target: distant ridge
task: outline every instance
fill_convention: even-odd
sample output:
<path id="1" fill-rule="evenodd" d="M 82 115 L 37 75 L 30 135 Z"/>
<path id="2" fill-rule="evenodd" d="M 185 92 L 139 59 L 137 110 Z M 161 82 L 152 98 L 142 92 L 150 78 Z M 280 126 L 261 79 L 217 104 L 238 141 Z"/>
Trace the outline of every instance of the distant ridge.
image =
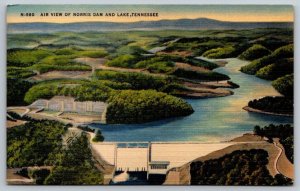
<path id="1" fill-rule="evenodd" d="M 87 22 L 65 23 L 45 23 L 41 22 L 29 23 L 9 23 L 7 28 L 9 33 L 46 33 L 53 32 L 70 31 L 74 32 L 97 31 L 111 31 L 134 30 L 158 30 L 169 29 L 186 30 L 225 29 L 242 29 L 265 28 L 293 28 L 293 22 L 234 22 L 222 21 L 205 18 L 199 18 L 197 19 L 186 19 L 170 20 L 148 21 L 142 21 L 125 23 L 117 22 Z"/>

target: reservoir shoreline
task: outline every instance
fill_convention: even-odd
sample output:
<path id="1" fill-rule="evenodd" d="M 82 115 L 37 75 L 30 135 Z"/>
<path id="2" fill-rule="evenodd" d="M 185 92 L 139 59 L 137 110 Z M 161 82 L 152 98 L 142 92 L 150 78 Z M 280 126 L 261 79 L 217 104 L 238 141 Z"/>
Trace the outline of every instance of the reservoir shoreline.
<path id="1" fill-rule="evenodd" d="M 105 142 L 166 142 L 179 141 L 184 142 L 188 141 L 203 142 L 203 143 L 224 141 L 251 132 L 255 125 L 265 126 L 271 124 L 293 124 L 293 118 L 284 116 L 265 115 L 246 111 L 242 108 L 251 100 L 266 96 L 276 96 L 280 95 L 271 85 L 270 81 L 263 80 L 251 75 L 245 74 L 239 71 L 241 67 L 249 63 L 248 61 L 240 60 L 236 58 L 213 60 L 211 61 L 223 61 L 228 63 L 224 67 L 220 67 L 214 70 L 215 71 L 229 76 L 233 82 L 241 87 L 230 90 L 234 92 L 231 96 L 208 98 L 210 99 L 184 99 L 194 107 L 195 112 L 188 116 L 168 119 L 141 124 L 91 124 L 90 127 L 95 129 L 99 128 L 105 137 Z"/>
<path id="2" fill-rule="evenodd" d="M 272 112 L 266 111 L 261 110 L 257 109 L 247 106 L 243 107 L 243 109 L 249 112 L 259 113 L 264 114 L 270 115 L 281 116 L 293 117 L 293 114 L 285 114 Z"/>

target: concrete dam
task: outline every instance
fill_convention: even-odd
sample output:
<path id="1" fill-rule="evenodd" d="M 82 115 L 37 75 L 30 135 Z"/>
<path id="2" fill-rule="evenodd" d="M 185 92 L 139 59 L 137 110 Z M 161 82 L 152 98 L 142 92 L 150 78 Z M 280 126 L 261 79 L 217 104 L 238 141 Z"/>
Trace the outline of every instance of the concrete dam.
<path id="1" fill-rule="evenodd" d="M 147 172 L 147 174 L 166 174 L 168 170 L 169 170 L 175 167 L 179 167 L 199 157 L 204 156 L 214 151 L 222 149 L 229 146 L 234 143 L 210 143 L 208 148 L 208 143 L 186 142 L 141 142 L 135 143 L 129 142 L 123 143 L 104 142 L 93 144 L 93 147 L 99 156 L 108 163 L 115 166 L 115 172 L 121 172 L 125 171 L 130 172 Z"/>

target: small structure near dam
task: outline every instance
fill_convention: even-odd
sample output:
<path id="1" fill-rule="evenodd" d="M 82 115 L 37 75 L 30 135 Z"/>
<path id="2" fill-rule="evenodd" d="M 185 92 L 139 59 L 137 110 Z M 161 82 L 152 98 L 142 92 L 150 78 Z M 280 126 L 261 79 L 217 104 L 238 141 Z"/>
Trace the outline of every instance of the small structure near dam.
<path id="1" fill-rule="evenodd" d="M 71 123 L 76 126 L 86 124 L 97 122 L 95 123 L 106 123 L 106 111 L 107 105 L 105 102 L 95 101 L 97 102 L 89 101 L 82 101 L 84 102 L 76 101 L 73 97 L 61 96 L 55 96 L 49 100 L 45 99 L 39 99 L 34 102 L 30 105 L 25 108 L 30 109 L 30 111 L 25 115 L 38 119 L 43 119 L 56 120 L 60 121 L 64 123 Z"/>
<path id="2" fill-rule="evenodd" d="M 129 142 L 123 143 L 104 142 L 100 143 L 95 143 L 92 145 L 94 149 L 99 155 L 104 160 L 108 163 L 115 166 L 115 172 L 147 172 L 147 176 L 151 175 L 160 174 L 164 175 L 171 169 L 175 167 L 179 167 L 199 157 L 204 156 L 214 151 L 219 150 L 232 145 L 232 143 L 209 143 L 211 144 L 192 142 L 148 142 L 140 143 L 142 142 L 133 143 Z"/>
<path id="3" fill-rule="evenodd" d="M 89 101 L 85 101 L 81 102 L 77 101 L 72 97 L 64 96 L 55 96 L 49 100 L 45 99 L 39 99 L 34 102 L 29 106 L 27 107 L 32 108 L 42 108 L 46 110 L 62 112 L 70 112 L 83 113 L 92 112 L 97 113 L 101 113 L 105 112 L 107 105 L 105 102 L 95 101 L 97 102 Z"/>

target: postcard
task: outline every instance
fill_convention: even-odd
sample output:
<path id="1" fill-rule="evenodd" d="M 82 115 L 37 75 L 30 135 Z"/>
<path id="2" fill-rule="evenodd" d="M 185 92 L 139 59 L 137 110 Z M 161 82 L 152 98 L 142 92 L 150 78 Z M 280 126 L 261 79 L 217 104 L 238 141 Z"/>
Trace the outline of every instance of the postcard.
<path id="1" fill-rule="evenodd" d="M 194 185 L 288 186 L 294 183 L 294 91 L 294 11 L 292 5 L 98 5 L 77 4 L 42 5 L 7 5 L 7 184 L 12 185 Z"/>

